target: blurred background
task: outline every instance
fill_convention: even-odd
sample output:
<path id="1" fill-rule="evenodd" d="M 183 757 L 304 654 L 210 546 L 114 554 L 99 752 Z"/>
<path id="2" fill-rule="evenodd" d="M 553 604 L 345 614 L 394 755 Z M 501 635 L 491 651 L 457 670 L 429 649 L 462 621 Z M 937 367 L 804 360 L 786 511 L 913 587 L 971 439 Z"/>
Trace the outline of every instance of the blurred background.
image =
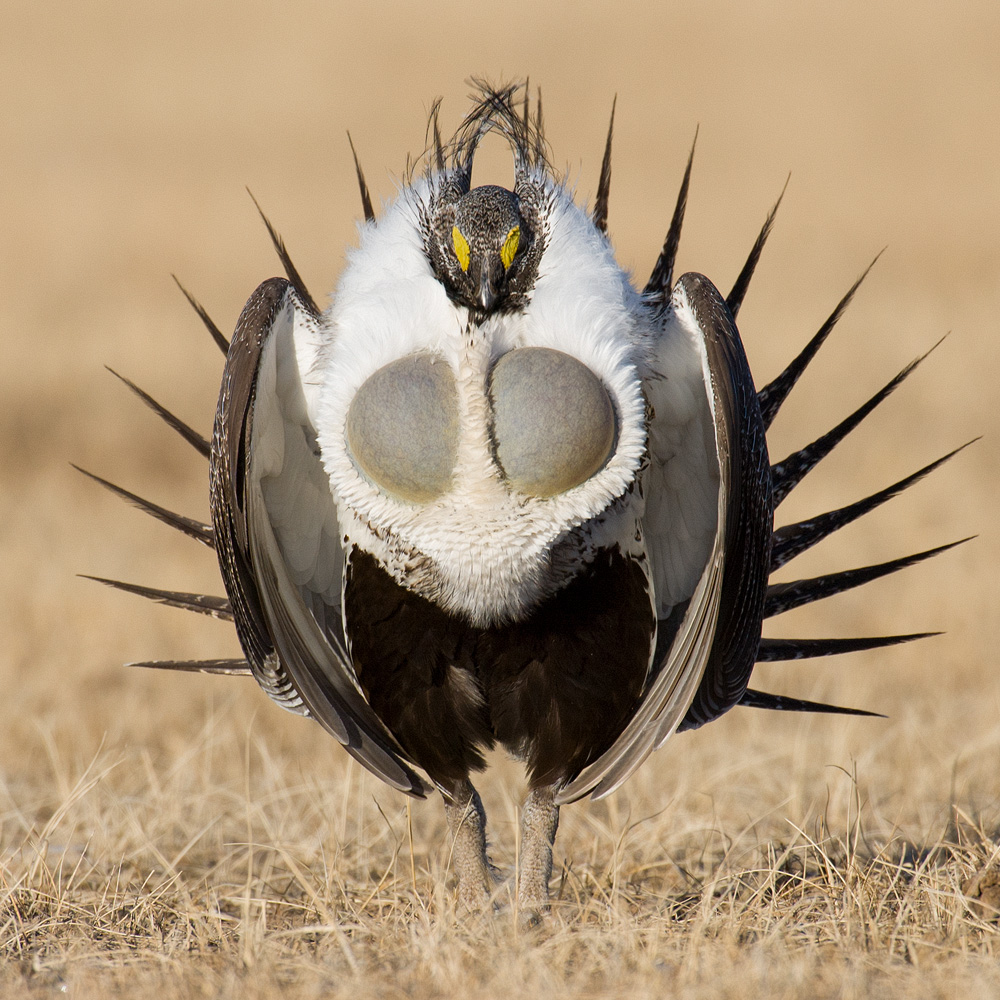
<path id="1" fill-rule="evenodd" d="M 71 461 L 190 516 L 207 518 L 207 466 L 103 369 L 106 364 L 133 379 L 206 435 L 210 431 L 223 360 L 170 278 L 175 273 L 228 333 L 251 290 L 280 269 L 246 188 L 262 203 L 318 300 L 334 287 L 361 211 L 346 132 L 350 130 L 376 201 L 393 198 L 408 156 L 423 150 L 427 112 L 438 95 L 446 135 L 467 111 L 468 77 L 529 78 L 541 88 L 553 160 L 588 204 L 595 190 L 612 99 L 618 97 L 609 228 L 622 262 L 643 284 L 661 247 L 695 129 L 700 128 L 679 269 L 703 271 L 727 292 L 767 211 L 792 175 L 773 234 L 739 320 L 758 385 L 770 380 L 824 320 L 848 286 L 883 247 L 888 248 L 773 429 L 773 459 L 819 435 L 945 334 L 951 334 L 908 383 L 798 489 L 778 518 L 789 522 L 869 494 L 979 434 L 984 439 L 926 482 L 808 555 L 786 577 L 864 564 L 978 533 L 979 539 L 928 564 L 772 623 L 770 634 L 824 636 L 945 629 L 946 635 L 891 651 L 761 669 L 755 687 L 884 711 L 890 721 L 791 720 L 744 710 L 663 750 L 620 795 L 675 789 L 683 763 L 693 811 L 756 798 L 781 803 L 793 771 L 810 802 L 827 780 L 824 764 L 857 768 L 895 821 L 930 830 L 951 796 L 985 808 L 999 796 L 1000 680 L 997 669 L 998 312 L 1000 308 L 1000 9 L 995 2 L 786 3 L 459 3 L 223 2 L 34 4 L 5 0 L 0 59 L 0 522 L 0 681 L 0 775 L 8 801 L 27 815 L 99 750 L 132 771 L 140 754 L 160 768 L 179 760 L 216 712 L 235 733 L 260 732 L 278 757 L 339 773 L 348 760 L 318 728 L 277 711 L 250 682 L 125 670 L 125 660 L 236 655 L 233 629 L 76 579 L 83 572 L 180 590 L 222 591 L 212 553 L 131 510 L 71 469 Z M 478 162 L 476 182 L 510 180 L 508 155 L 491 139 Z M 767 761 L 750 782 L 735 779 L 748 761 Z"/>

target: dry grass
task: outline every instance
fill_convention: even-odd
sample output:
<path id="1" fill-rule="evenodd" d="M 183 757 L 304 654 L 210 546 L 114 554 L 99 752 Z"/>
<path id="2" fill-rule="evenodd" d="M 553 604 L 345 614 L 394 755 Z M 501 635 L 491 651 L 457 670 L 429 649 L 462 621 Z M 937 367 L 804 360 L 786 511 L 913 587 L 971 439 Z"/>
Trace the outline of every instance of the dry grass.
<path id="1" fill-rule="evenodd" d="M 1000 851 L 1000 698 L 996 670 L 997 319 L 1000 308 L 1000 80 L 994 55 L 1000 15 L 986 0 L 951 13 L 920 3 L 731 10 L 719 1 L 670 11 L 659 6 L 531 5 L 518 0 L 488 17 L 451 2 L 430 18 L 389 3 L 375 15 L 335 3 L 264 6 L 8 5 L 0 63 L 0 216 L 4 224 L 0 310 L 0 534 L 5 570 L 0 587 L 0 994 L 155 997 L 366 996 L 994 997 L 1000 992 L 994 876 Z M 702 130 L 681 263 L 728 285 L 789 168 L 793 182 L 740 323 L 760 382 L 779 369 L 883 243 L 891 247 L 775 428 L 775 457 L 824 429 L 948 329 L 954 333 L 904 389 L 781 508 L 788 521 L 871 492 L 978 433 L 986 438 L 932 479 L 804 558 L 795 575 L 875 561 L 979 531 L 981 538 L 937 561 L 774 623 L 771 634 L 829 635 L 944 627 L 946 636 L 881 654 L 760 669 L 757 687 L 882 710 L 888 720 L 790 718 L 742 710 L 667 745 L 613 798 L 566 808 L 557 844 L 557 905 L 540 933 L 518 936 L 510 910 L 482 923 L 455 914 L 442 809 L 404 800 L 357 769 L 317 727 L 279 712 L 248 682 L 152 675 L 121 668 L 129 658 L 233 655 L 232 630 L 102 590 L 72 574 L 88 572 L 181 589 L 219 589 L 211 554 L 126 510 L 67 467 L 72 460 L 191 515 L 206 515 L 205 468 L 102 372 L 108 362 L 207 430 L 222 362 L 168 279 L 175 270 L 225 327 L 275 263 L 242 186 L 261 198 L 313 288 L 332 287 L 359 210 L 343 129 L 350 127 L 377 197 L 389 197 L 407 151 L 421 148 L 427 102 L 443 92 L 448 123 L 459 117 L 467 72 L 529 73 L 544 86 L 551 144 L 584 195 L 594 191 L 610 97 L 620 95 L 610 226 L 624 262 L 644 277 L 658 252 L 694 125 Z M 499 861 L 513 867 L 520 773 L 501 759 L 482 785 Z M 492 146 L 480 179 L 509 170 Z"/>
<path id="2" fill-rule="evenodd" d="M 953 820 L 914 844 L 877 813 L 855 776 L 834 773 L 825 800 L 811 808 L 800 801 L 740 817 L 707 817 L 689 801 L 699 794 L 684 781 L 660 812 L 640 817 L 622 811 L 636 800 L 652 801 L 647 782 L 630 799 L 567 810 L 552 916 L 541 931 L 519 937 L 513 910 L 475 921 L 457 912 L 447 881 L 448 847 L 439 810 L 416 807 L 411 833 L 404 804 L 350 764 L 334 778 L 302 773 L 308 753 L 277 757 L 263 736 L 243 732 L 233 704 L 213 713 L 183 754 L 164 767 L 142 750 L 115 761 L 106 749 L 81 770 L 51 758 L 53 794 L 45 804 L 11 793 L 6 807 L 3 954 L 2 986 L 33 987 L 40 995 L 68 983 L 75 995 L 108 995 L 116 987 L 139 996 L 266 996 L 279 986 L 290 996 L 508 994 L 619 995 L 623 983 L 641 995 L 786 996 L 872 996 L 893 981 L 908 996 L 950 995 L 966 979 L 963 995 L 991 997 L 999 984 L 994 908 L 967 899 L 962 890 L 972 876 L 995 865 L 1000 849 L 989 818 L 953 812 Z M 507 783 L 491 804 L 500 834 L 509 838 L 516 808 Z M 511 864 L 509 839 L 497 852 Z"/>

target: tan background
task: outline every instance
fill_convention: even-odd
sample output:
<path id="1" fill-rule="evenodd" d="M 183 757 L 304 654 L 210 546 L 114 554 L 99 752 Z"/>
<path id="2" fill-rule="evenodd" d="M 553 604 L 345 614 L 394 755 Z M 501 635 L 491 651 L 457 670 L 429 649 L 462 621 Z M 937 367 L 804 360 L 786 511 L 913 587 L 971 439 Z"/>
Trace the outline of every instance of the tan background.
<path id="1" fill-rule="evenodd" d="M 785 718 L 742 711 L 665 749 L 616 799 L 621 814 L 675 810 L 685 831 L 810 823 L 831 795 L 849 806 L 839 768 L 856 767 L 876 828 L 923 843 L 940 835 L 952 802 L 995 817 L 1000 785 L 1000 673 L 997 668 L 997 391 L 1000 296 L 1000 8 L 995 3 L 673 4 L 526 3 L 354 4 L 350 3 L 3 4 L 0 43 L 0 609 L 0 864 L 15 881 L 38 833 L 91 759 L 113 768 L 85 816 L 67 807 L 63 842 L 92 838 L 132 807 L 142 812 L 157 780 L 214 750 L 202 773 L 240 785 L 248 731 L 274 754 L 276 784 L 346 774 L 348 760 L 319 731 L 276 710 L 247 682 L 132 673 L 119 665 L 129 659 L 235 654 L 231 628 L 107 591 L 73 574 L 94 573 L 172 588 L 220 592 L 212 554 L 128 509 L 68 468 L 71 460 L 192 516 L 207 517 L 205 465 L 101 368 L 109 363 L 208 433 L 222 360 L 169 278 L 175 272 L 228 331 L 250 291 L 279 268 L 245 189 L 248 185 L 272 219 L 317 298 L 334 286 L 360 210 L 345 130 L 350 129 L 376 198 L 391 199 L 409 153 L 421 151 L 429 102 L 441 94 L 446 132 L 465 114 L 468 76 L 529 77 L 542 88 L 554 163 L 566 168 L 581 200 L 593 197 L 612 97 L 618 97 L 610 228 L 622 262 L 644 282 L 660 248 L 695 127 L 701 127 L 679 267 L 703 271 L 727 291 L 764 216 L 791 171 L 788 193 L 739 322 L 759 385 L 770 379 L 814 331 L 859 272 L 884 245 L 888 249 L 773 430 L 774 459 L 819 434 L 945 333 L 952 334 L 910 381 L 790 499 L 779 520 L 792 520 L 878 489 L 977 434 L 984 439 L 931 479 L 797 563 L 795 575 L 862 564 L 979 532 L 978 540 L 929 564 L 772 624 L 770 634 L 828 635 L 942 628 L 948 635 L 888 652 L 761 669 L 757 687 L 883 710 L 888 722 Z M 614 854 L 615 825 L 594 841 L 601 805 L 567 809 L 559 849 L 580 864 Z M 496 838 L 511 855 L 518 772 L 506 766 L 486 785 L 488 802 L 500 803 Z M 437 803 L 414 808 L 416 835 L 430 852 L 441 831 Z M 488 142 L 476 180 L 509 178 L 504 151 Z M 403 800 L 371 783 L 365 788 L 397 822 Z M 183 802 L 167 842 L 186 843 Z M 326 812 L 302 836 L 322 839 Z"/>

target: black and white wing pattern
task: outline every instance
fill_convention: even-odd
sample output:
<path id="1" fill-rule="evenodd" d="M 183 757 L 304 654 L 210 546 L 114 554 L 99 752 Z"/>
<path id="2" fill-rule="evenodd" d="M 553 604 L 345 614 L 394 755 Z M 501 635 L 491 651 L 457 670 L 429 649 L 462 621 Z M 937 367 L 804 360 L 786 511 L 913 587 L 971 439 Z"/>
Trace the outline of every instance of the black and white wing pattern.
<path id="1" fill-rule="evenodd" d="M 254 676 L 269 695 L 286 709 L 313 716 L 361 763 L 392 786 L 415 794 L 426 788 L 361 694 L 345 646 L 341 613 L 343 558 L 335 507 L 319 456 L 314 421 L 316 385 L 310 374 L 323 341 L 323 319 L 306 304 L 290 282 L 275 278 L 261 285 L 243 308 L 227 357 L 211 449 L 211 498 L 216 544 L 237 630 Z"/>
<path id="2" fill-rule="evenodd" d="M 752 670 L 759 640 L 771 533 L 769 470 L 764 430 L 750 372 L 735 323 L 721 295 L 704 275 L 685 274 L 674 287 L 654 336 L 652 368 L 643 385 L 649 404 L 649 463 L 643 479 L 646 505 L 642 528 L 651 565 L 658 622 L 657 640 L 646 689 L 639 707 L 615 744 L 560 792 L 559 801 L 569 801 L 589 793 L 598 798 L 614 790 L 693 713 L 721 714 L 740 700 Z"/>

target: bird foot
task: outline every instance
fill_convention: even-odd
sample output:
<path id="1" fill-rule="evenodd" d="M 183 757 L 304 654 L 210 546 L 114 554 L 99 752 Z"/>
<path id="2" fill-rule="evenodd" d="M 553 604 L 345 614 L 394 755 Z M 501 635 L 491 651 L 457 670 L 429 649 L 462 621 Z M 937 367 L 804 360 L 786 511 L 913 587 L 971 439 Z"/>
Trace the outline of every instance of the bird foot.
<path id="1" fill-rule="evenodd" d="M 559 808 L 554 801 L 554 789 L 550 787 L 535 788 L 529 793 L 522 811 L 522 832 L 518 879 L 518 924 L 524 930 L 540 925 L 549 907 L 548 885 L 552 868 L 552 847 L 558 824 Z"/>
<path id="2" fill-rule="evenodd" d="M 486 854 L 485 815 L 480 798 L 471 784 L 467 781 L 458 784 L 450 799 L 445 800 L 446 817 L 453 837 L 452 862 L 458 877 L 458 902 L 461 909 L 475 914 L 492 909 L 496 890 L 502 879 Z"/>
<path id="3" fill-rule="evenodd" d="M 457 893 L 457 900 L 459 909 L 471 914 L 475 914 L 491 912 L 496 913 L 504 908 L 506 894 L 501 891 L 507 880 L 501 871 L 486 858 L 484 867 L 477 863 L 459 866 L 459 879 Z"/>

